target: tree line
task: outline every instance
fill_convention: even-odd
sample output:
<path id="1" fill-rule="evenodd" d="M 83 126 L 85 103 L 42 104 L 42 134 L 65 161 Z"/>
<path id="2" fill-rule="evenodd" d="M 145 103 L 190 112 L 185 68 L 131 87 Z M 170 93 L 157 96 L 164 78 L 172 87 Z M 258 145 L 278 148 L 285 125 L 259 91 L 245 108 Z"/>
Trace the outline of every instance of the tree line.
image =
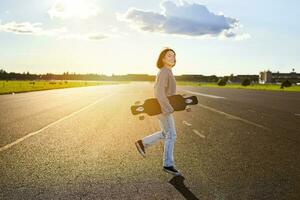
<path id="1" fill-rule="evenodd" d="M 110 76 L 99 74 L 92 74 L 94 73 L 86 74 L 80 74 L 65 72 L 61 74 L 45 73 L 47 74 L 31 74 L 29 71 L 21 73 L 11 72 L 7 72 L 0 68 L 0 80 L 79 80 L 102 81 L 155 81 L 155 75 L 141 74 L 114 75 Z M 175 76 L 175 79 L 179 81 L 207 82 L 217 82 L 221 79 L 234 83 L 241 83 L 244 79 L 248 79 L 252 82 L 257 83 L 259 76 L 257 75 L 235 75 L 231 74 L 230 76 L 222 76 L 222 77 L 214 75 L 207 76 L 203 75 L 187 75 Z"/>

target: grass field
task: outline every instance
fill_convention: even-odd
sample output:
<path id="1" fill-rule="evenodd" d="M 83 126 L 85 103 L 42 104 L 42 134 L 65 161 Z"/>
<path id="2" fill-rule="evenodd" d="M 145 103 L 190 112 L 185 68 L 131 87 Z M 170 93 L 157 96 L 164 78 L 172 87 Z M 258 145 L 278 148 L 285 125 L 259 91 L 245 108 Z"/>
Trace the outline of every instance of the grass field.
<path id="1" fill-rule="evenodd" d="M 82 87 L 89 86 L 106 85 L 126 83 L 129 83 L 124 81 L 120 82 L 116 81 L 45 81 L 41 80 L 43 81 L 0 81 L 0 94 L 5 94 L 14 93 L 25 92 L 42 90 L 57 89 L 63 88 Z"/>
<path id="2" fill-rule="evenodd" d="M 177 85 L 188 86 L 208 87 L 227 88 L 247 89 L 264 90 L 281 91 L 285 91 L 300 92 L 300 85 L 294 85 L 290 87 L 286 87 L 282 89 L 281 90 L 280 85 L 274 84 L 252 84 L 248 86 L 243 86 L 240 84 L 235 84 L 231 83 L 227 84 L 224 86 L 219 86 L 215 83 L 211 83 L 195 82 L 189 82 L 177 81 Z"/>

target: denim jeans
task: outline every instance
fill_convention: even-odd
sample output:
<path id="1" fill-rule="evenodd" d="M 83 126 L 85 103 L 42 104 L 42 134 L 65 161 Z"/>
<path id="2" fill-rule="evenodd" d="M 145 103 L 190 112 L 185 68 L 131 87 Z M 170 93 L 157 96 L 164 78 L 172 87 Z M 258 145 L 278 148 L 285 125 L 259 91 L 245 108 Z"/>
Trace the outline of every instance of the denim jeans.
<path id="1" fill-rule="evenodd" d="M 166 114 L 161 114 L 157 116 L 159 120 L 159 123 L 161 130 L 154 133 L 143 138 L 142 141 L 145 147 L 146 148 L 154 144 L 161 139 L 165 140 L 164 141 L 164 147 L 163 166 L 174 166 L 174 160 L 173 155 L 174 145 L 176 138 L 176 131 L 175 124 L 173 116 L 173 114 L 169 114 L 165 115 Z"/>

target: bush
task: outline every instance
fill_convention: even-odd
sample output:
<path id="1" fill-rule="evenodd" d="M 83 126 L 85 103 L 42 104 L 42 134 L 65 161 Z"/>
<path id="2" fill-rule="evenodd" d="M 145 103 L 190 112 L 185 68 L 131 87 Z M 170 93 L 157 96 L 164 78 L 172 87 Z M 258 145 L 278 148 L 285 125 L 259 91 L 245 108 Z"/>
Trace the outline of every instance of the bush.
<path id="1" fill-rule="evenodd" d="M 225 79 L 219 79 L 217 83 L 219 86 L 225 86 L 227 82 L 226 81 Z"/>
<path id="2" fill-rule="evenodd" d="M 291 87 L 292 83 L 288 80 L 285 80 L 283 83 L 282 81 L 281 88 L 287 87 Z"/>
<path id="3" fill-rule="evenodd" d="M 247 86 L 251 84 L 251 83 L 250 79 L 247 78 L 242 81 L 242 86 Z"/>

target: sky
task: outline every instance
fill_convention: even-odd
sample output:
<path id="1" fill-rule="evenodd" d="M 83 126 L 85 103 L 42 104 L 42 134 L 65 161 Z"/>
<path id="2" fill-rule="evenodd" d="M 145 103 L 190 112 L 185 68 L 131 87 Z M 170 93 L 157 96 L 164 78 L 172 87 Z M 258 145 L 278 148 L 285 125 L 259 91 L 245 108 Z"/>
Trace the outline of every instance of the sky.
<path id="1" fill-rule="evenodd" d="M 293 68 L 299 73 L 300 69 L 300 22 L 299 1 L 295 0 L 280 1 L 276 0 L 253 1 L 213 0 L 150 0 L 144 1 L 136 0 L 0 0 L 0 68 L 8 72 L 53 73 L 73 72 L 78 73 L 93 73 L 110 75 L 137 74 L 148 74 L 153 75 L 157 74 L 156 60 L 161 50 L 167 46 L 175 50 L 177 63 L 173 69 L 174 75 L 191 74 L 214 75 L 219 76 L 245 74 L 257 74 L 261 71 L 267 70 L 285 72 L 291 72 Z"/>

